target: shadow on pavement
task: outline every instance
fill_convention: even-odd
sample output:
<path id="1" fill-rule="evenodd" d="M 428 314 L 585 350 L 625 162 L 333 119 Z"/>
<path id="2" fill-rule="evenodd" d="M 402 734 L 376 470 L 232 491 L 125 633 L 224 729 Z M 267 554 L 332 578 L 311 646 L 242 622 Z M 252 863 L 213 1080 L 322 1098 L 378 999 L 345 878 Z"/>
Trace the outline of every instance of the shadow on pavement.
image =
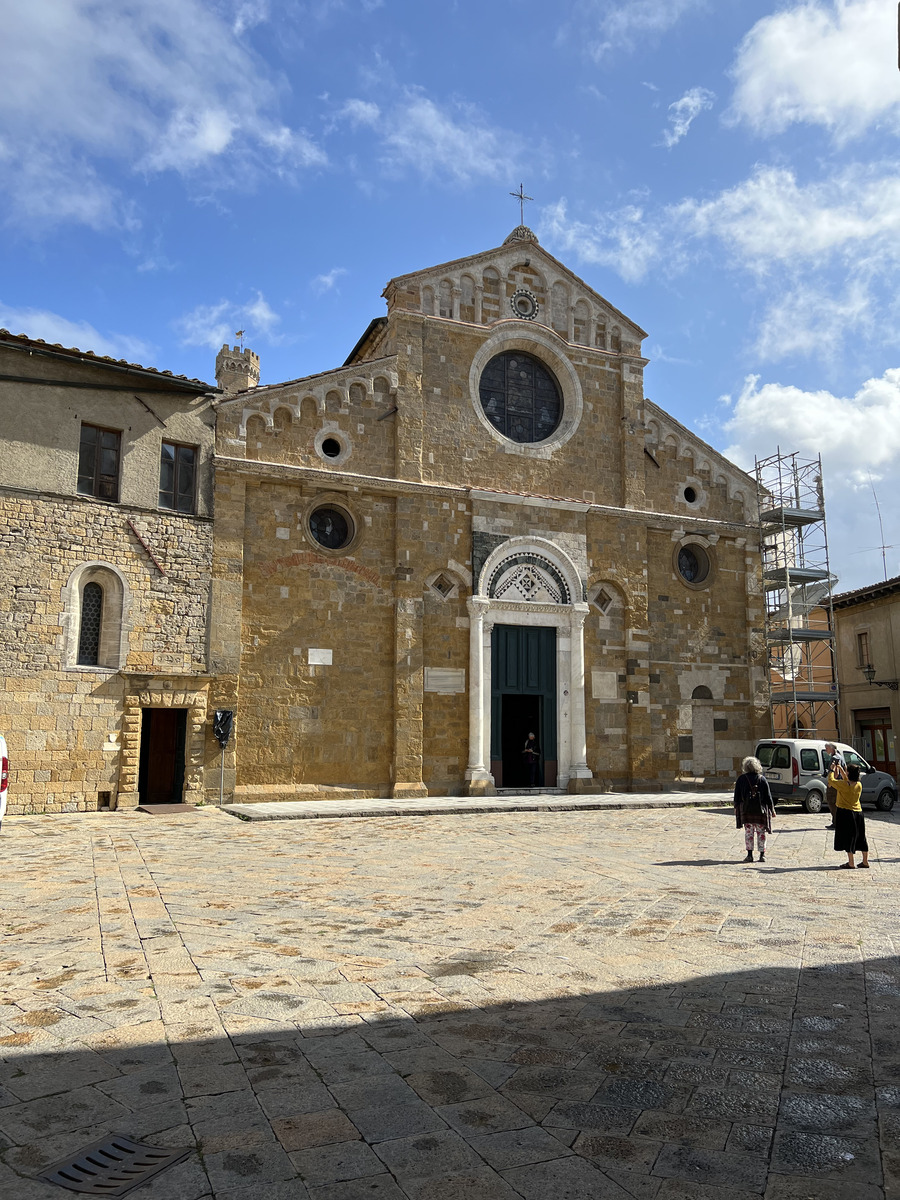
<path id="1" fill-rule="evenodd" d="M 388 1015 L 368 1012 L 347 1030 L 317 1029 L 294 985 L 249 992 L 218 1015 L 246 1031 L 228 1038 L 204 1036 L 204 1017 L 169 1026 L 167 1043 L 154 1022 L 95 1034 L 92 1044 L 56 1053 L 39 1046 L 53 1012 L 28 1014 L 35 1031 L 0 1038 L 0 1195 L 18 1200 L 60 1200 L 62 1189 L 33 1179 L 43 1166 L 114 1130 L 163 1146 L 192 1146 L 193 1154 L 135 1194 L 147 1200 L 362 1200 L 563 1200 L 807 1200 L 885 1200 L 881 1144 L 896 1146 L 900 1127 L 900 962 L 894 957 L 860 963 L 858 946 L 824 934 L 818 951 L 829 965 L 702 974 L 677 986 L 648 978 L 642 987 L 580 994 L 576 966 L 559 959 L 544 983 L 571 994 L 488 1006 L 396 995 Z M 469 956 L 418 964 L 427 975 L 461 994 L 498 968 L 498 955 L 482 958 Z M 791 943 L 791 935 L 774 939 L 763 922 L 748 919 L 746 942 L 729 942 L 730 954 Z M 210 1013 L 217 985 L 207 984 L 184 1003 Z M 897 1172 L 898 1156 L 887 1154 L 883 1169 Z M 529 976 L 529 986 L 541 986 L 540 971 Z"/>

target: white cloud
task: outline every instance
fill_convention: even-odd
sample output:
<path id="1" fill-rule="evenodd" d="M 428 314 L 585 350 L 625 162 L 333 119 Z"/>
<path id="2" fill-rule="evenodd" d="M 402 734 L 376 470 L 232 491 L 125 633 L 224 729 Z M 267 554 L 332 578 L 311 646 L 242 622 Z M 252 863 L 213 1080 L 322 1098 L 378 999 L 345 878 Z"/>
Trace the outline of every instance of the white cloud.
<path id="1" fill-rule="evenodd" d="M 769 456 L 777 445 L 785 452 L 797 452 L 801 458 L 814 458 L 821 452 L 832 566 L 841 577 L 841 586 L 848 588 L 879 580 L 882 573 L 879 553 L 857 556 L 856 551 L 878 545 L 880 539 L 869 479 L 881 490 L 886 542 L 895 546 L 888 564 L 890 574 L 900 574 L 900 507 L 883 502 L 890 497 L 900 466 L 900 368 L 890 368 L 881 377 L 868 379 L 853 396 L 837 396 L 828 391 L 805 391 L 794 386 L 761 382 L 756 374 L 748 377 L 723 431 L 732 441 L 723 453 L 752 473 L 755 455 Z"/>
<path id="2" fill-rule="evenodd" d="M 278 99 L 274 85 L 235 34 L 263 16 L 260 4 L 238 5 L 232 23 L 200 0 L 97 0 L 90 4 L 68 0 L 36 0 L 11 7 L 4 13 L 5 63 L 0 85 L 0 124 L 3 128 L 1 186 L 8 194 L 11 218 L 30 229 L 50 221 L 75 221 L 97 228 L 134 224 L 135 217 L 123 192 L 122 173 L 176 171 L 186 175 L 202 169 L 205 183 L 231 183 L 269 168 L 285 171 L 323 163 L 326 156 L 302 130 L 286 130 L 274 117 Z"/>
<path id="3" fill-rule="evenodd" d="M 686 14 L 706 7 L 706 0 L 607 0 L 582 0 L 575 7 L 574 19 L 563 29 L 563 36 L 576 38 L 584 44 L 592 57 L 599 60 L 615 49 L 633 50 L 640 42 L 663 34 L 672 27 Z"/>
<path id="4" fill-rule="evenodd" d="M 118 359 L 122 358 L 145 365 L 151 363 L 156 352 L 153 346 L 142 339 L 128 335 L 113 333 L 103 335 L 88 322 L 71 320 L 51 311 L 32 308 L 16 308 L 0 303 L 0 326 L 15 334 L 23 334 L 34 339 L 42 339 L 51 345 L 61 345 L 66 348 L 75 348 Z"/>
<path id="5" fill-rule="evenodd" d="M 347 269 L 340 267 L 334 267 L 329 272 L 316 276 L 311 282 L 311 287 L 319 294 L 323 294 L 336 288 L 337 283 L 340 277 L 347 274 Z"/>
<path id="6" fill-rule="evenodd" d="M 183 345 L 204 346 L 217 351 L 235 335 L 238 328 L 244 328 L 244 339 L 246 344 L 263 341 L 274 345 L 280 340 L 277 331 L 281 318 L 270 306 L 261 292 L 257 292 L 255 299 L 241 306 L 225 299 L 215 304 L 200 305 L 179 317 L 174 323 Z"/>
<path id="7" fill-rule="evenodd" d="M 356 98 L 351 98 L 344 103 L 337 114 L 338 117 L 346 120 L 355 127 L 362 125 L 372 126 L 376 125 L 381 115 L 380 107 L 375 103 Z"/>
<path id="8" fill-rule="evenodd" d="M 688 132 L 692 123 L 701 112 L 712 109 L 716 94 L 702 87 L 696 87 L 688 90 L 680 99 L 668 105 L 668 119 L 671 127 L 663 131 L 663 142 L 668 149 L 677 144 Z"/>
<path id="9" fill-rule="evenodd" d="M 687 198 L 675 204 L 653 208 L 647 201 L 596 214 L 589 220 L 570 219 L 564 199 L 543 210 L 540 233 L 556 249 L 615 270 L 628 282 L 640 282 L 651 272 L 672 276 L 703 258 L 714 256 L 716 264 L 750 277 L 764 306 L 755 350 L 767 359 L 777 359 L 789 354 L 837 354 L 851 332 L 874 342 L 893 340 L 897 321 L 894 280 L 900 265 L 900 169 L 893 163 L 846 167 L 813 182 L 802 182 L 787 168 L 761 167 L 735 186 L 705 199 Z"/>
<path id="10" fill-rule="evenodd" d="M 776 361 L 794 355 L 815 355 L 833 361 L 838 359 L 845 340 L 851 335 L 862 336 L 875 319 L 875 301 L 867 281 L 857 279 L 851 281 L 842 295 L 834 295 L 823 280 L 816 284 L 802 283 L 784 292 L 767 310 L 761 322 L 754 349 L 763 361 Z"/>
<path id="11" fill-rule="evenodd" d="M 764 134 L 779 133 L 795 122 L 822 125 L 842 141 L 885 119 L 896 130 L 900 125 L 900 78 L 897 71 L 897 8 L 883 0 L 807 0 L 761 19 L 741 41 L 733 69 L 735 81 L 732 116 Z"/>
<path id="12" fill-rule="evenodd" d="M 521 143 L 517 136 L 501 129 L 489 127 L 472 107 L 457 104 L 454 112 L 444 110 L 418 91 L 408 90 L 403 99 L 388 116 L 382 133 L 385 165 L 390 169 L 413 168 L 427 178 L 448 176 L 460 183 L 467 183 L 477 177 L 506 180 L 515 166 Z"/>
<path id="13" fill-rule="evenodd" d="M 646 219 L 643 208 L 632 205 L 596 215 L 592 223 L 569 218 L 566 198 L 542 209 L 539 230 L 542 240 L 550 242 L 560 254 L 575 254 L 582 262 L 611 267 L 627 282 L 640 282 L 664 251 L 662 222 L 657 226 Z"/>

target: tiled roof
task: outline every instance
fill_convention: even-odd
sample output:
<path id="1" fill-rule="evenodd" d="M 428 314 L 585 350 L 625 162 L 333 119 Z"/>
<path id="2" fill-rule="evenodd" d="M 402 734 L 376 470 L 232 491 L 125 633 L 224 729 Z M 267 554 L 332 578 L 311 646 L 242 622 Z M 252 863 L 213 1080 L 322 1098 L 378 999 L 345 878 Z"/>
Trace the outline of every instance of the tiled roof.
<path id="1" fill-rule="evenodd" d="M 832 597 L 832 607 L 848 607 L 853 604 L 878 598 L 900 591 L 900 575 L 896 577 L 860 588 L 842 593 L 836 594 Z"/>
<path id="2" fill-rule="evenodd" d="M 147 367 L 121 359 L 117 359 L 72 347 L 65 347 L 60 344 L 49 344 L 43 339 L 32 339 L 23 334 L 13 334 L 8 330 L 0 328 L 0 344 L 7 344 L 24 349 L 29 347 L 40 348 L 51 353 L 55 356 L 63 356 L 98 364 L 139 371 L 162 379 L 167 378 L 178 381 L 182 384 L 196 385 L 197 390 L 217 391 L 216 386 L 195 378 L 175 374 L 171 371 Z"/>

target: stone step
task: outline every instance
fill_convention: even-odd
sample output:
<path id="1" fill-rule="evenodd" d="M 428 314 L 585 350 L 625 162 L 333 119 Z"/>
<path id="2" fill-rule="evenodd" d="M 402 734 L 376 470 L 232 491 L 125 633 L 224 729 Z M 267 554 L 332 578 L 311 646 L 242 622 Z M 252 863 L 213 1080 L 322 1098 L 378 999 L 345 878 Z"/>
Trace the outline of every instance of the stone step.
<path id="1" fill-rule="evenodd" d="M 560 788 L 544 788 L 540 787 L 532 788 L 501 788 L 496 789 L 497 796 L 528 796 L 551 795 L 567 795 L 566 789 Z"/>

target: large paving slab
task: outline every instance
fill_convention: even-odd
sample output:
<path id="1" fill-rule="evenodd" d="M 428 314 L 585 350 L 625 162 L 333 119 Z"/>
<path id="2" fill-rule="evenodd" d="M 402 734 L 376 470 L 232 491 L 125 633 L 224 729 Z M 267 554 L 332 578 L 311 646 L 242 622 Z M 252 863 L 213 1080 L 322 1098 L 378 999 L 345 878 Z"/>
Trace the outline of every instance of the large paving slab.
<path id="1" fill-rule="evenodd" d="M 743 837 L 712 796 L 699 807 L 635 808 L 362 817 L 356 820 L 238 821 L 216 809 L 161 817 L 127 813 L 8 819 L 0 836 L 0 1197 L 50 1200 L 63 1190 L 36 1178 L 46 1165 L 113 1131 L 192 1153 L 135 1194 L 158 1200 L 500 1200 L 521 1197 L 543 1200 L 895 1200 L 900 1194 L 900 971 L 896 941 L 900 817 L 867 812 L 872 870 L 840 871 L 822 816 L 780 811 L 765 864 L 743 865 Z"/>

